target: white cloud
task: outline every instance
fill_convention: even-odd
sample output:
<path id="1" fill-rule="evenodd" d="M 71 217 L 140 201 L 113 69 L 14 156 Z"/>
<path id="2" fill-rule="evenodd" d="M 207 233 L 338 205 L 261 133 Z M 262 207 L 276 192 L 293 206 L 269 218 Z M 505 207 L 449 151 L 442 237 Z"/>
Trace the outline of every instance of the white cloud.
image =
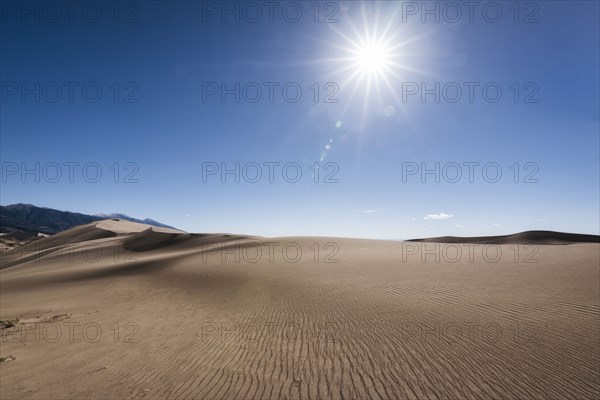
<path id="1" fill-rule="evenodd" d="M 496 227 L 500 226 L 501 225 L 497 223 L 493 223 L 495 224 L 491 224 Z"/>
<path id="2" fill-rule="evenodd" d="M 380 211 L 377 209 L 367 209 L 365 210 L 356 210 L 356 212 L 367 213 L 374 213 Z"/>
<path id="3" fill-rule="evenodd" d="M 460 224 L 457 224 L 456 227 L 461 228 L 465 227 L 464 226 Z"/>
<path id="4" fill-rule="evenodd" d="M 428 214 L 428 215 L 424 217 L 424 219 L 429 220 L 445 220 L 453 217 L 453 215 L 451 214 L 447 214 L 443 212 L 438 213 L 440 214 Z"/>

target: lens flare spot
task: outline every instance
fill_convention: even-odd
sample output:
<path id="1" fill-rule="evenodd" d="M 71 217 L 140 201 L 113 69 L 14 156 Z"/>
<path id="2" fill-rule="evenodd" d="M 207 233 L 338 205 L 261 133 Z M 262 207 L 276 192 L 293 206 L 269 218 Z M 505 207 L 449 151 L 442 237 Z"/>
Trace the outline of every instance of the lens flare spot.
<path id="1" fill-rule="evenodd" d="M 393 116 L 396 112 L 395 106 L 389 105 L 384 108 L 384 115 L 388 117 L 389 117 Z"/>

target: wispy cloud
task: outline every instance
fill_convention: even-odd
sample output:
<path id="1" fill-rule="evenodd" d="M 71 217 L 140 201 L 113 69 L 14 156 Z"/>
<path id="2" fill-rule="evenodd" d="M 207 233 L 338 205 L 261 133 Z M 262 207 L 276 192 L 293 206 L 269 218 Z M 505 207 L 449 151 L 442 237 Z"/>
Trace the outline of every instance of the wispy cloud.
<path id="1" fill-rule="evenodd" d="M 379 211 L 379 209 L 368 209 L 362 210 L 358 209 L 360 210 L 356 210 L 356 212 L 367 213 L 374 213 Z"/>
<path id="2" fill-rule="evenodd" d="M 428 214 L 428 215 L 424 217 L 424 219 L 429 220 L 445 220 L 453 217 L 455 215 L 449 214 L 447 214 L 443 212 L 438 213 L 440 214 Z"/>

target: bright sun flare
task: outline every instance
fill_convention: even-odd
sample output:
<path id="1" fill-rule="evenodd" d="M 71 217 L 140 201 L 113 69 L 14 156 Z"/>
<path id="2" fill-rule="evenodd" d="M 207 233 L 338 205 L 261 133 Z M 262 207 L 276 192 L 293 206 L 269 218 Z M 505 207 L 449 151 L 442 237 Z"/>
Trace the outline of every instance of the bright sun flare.
<path id="1" fill-rule="evenodd" d="M 357 49 L 356 60 L 356 65 L 362 73 L 371 74 L 380 74 L 390 66 L 390 51 L 382 45 L 373 43 L 363 45 Z"/>
<path id="2" fill-rule="evenodd" d="M 361 2 L 360 6 L 347 8 L 347 18 L 343 24 L 333 24 L 328 27 L 335 33 L 329 45 L 335 55 L 330 58 L 318 59 L 317 63 L 334 63 L 340 68 L 331 72 L 335 82 L 339 82 L 339 93 L 344 99 L 342 114 L 348 110 L 357 111 L 362 101 L 361 125 L 369 113 L 378 112 L 389 117 L 395 113 L 395 108 L 391 105 L 400 101 L 398 88 L 407 75 L 422 74 L 424 70 L 415 66 L 419 60 L 419 54 L 423 51 L 420 42 L 424 34 L 420 27 L 414 30 L 401 22 L 394 6 L 392 10 L 381 4 L 390 2 Z"/>

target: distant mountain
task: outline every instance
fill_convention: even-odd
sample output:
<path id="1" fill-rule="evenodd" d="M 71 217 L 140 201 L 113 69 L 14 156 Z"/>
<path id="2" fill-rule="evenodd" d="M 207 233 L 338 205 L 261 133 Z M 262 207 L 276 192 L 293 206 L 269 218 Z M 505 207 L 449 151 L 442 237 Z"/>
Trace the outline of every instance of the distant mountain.
<path id="1" fill-rule="evenodd" d="M 10 232 L 17 231 L 33 233 L 37 234 L 39 232 L 50 234 L 59 232 L 75 226 L 101 220 L 101 218 L 83 214 L 63 211 L 47 208 L 39 207 L 29 204 L 23 204 L 22 203 L 5 206 L 0 206 L 0 232 Z"/>
<path id="2" fill-rule="evenodd" d="M 6 206 L 0 206 L 0 233 L 7 233 L 14 234 L 19 232 L 37 235 L 37 233 L 52 234 L 80 225 L 111 218 L 116 219 L 123 219 L 155 226 L 177 229 L 172 227 L 150 219 L 139 220 L 122 214 L 105 214 L 89 215 L 35 206 L 30 204 L 24 204 L 20 203 Z"/>

